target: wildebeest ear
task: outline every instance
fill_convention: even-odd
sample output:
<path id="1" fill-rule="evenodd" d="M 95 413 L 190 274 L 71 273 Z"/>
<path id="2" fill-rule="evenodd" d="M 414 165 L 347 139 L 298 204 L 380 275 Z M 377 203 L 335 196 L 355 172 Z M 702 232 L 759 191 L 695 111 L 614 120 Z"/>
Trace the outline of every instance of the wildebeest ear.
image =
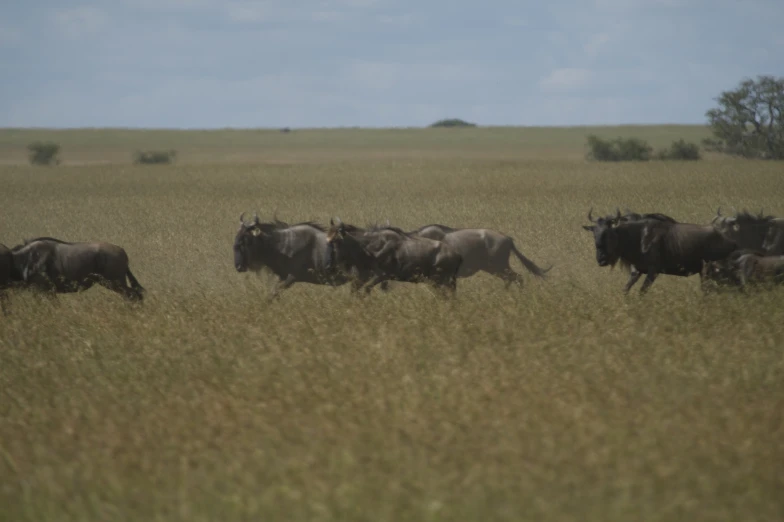
<path id="1" fill-rule="evenodd" d="M 582 228 L 587 231 L 592 231 L 596 228 L 595 227 L 594 225 L 586 226 L 588 225 L 583 225 Z"/>

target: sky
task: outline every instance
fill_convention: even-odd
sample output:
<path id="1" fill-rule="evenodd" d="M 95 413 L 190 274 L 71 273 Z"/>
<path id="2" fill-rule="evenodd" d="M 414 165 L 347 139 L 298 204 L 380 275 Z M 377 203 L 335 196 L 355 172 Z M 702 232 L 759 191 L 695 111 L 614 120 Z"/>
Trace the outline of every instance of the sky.
<path id="1" fill-rule="evenodd" d="M 706 123 L 705 113 L 722 91 L 734 88 L 743 78 L 766 74 L 784 77 L 784 1 L 780 0 L 470 0 L 8 0 L 0 5 L 0 127 L 153 127 L 157 128 L 292 127 L 420 127 L 443 118 L 460 118 L 482 125 L 550 126 L 675 123 Z"/>

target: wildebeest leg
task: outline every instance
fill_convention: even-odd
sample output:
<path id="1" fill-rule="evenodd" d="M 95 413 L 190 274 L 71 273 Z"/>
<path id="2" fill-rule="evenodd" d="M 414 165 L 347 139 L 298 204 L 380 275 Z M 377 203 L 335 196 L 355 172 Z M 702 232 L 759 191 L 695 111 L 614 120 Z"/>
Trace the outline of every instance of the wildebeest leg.
<path id="1" fill-rule="evenodd" d="M 494 273 L 492 274 L 502 279 L 505 283 L 505 289 L 509 289 L 512 283 L 516 283 L 520 289 L 521 287 L 522 289 L 524 281 L 522 275 L 516 272 L 510 268 L 508 268 L 499 273 Z"/>
<path id="2" fill-rule="evenodd" d="M 9 298 L 5 290 L 0 290 L 0 310 L 2 310 L 3 315 L 6 316 L 9 314 L 8 307 Z"/>
<path id="3" fill-rule="evenodd" d="M 624 293 L 628 294 L 630 290 L 637 282 L 640 278 L 642 274 L 636 270 L 632 270 L 630 273 L 629 278 L 624 288 Z"/>
<path id="4" fill-rule="evenodd" d="M 353 279 L 351 283 L 351 295 L 358 296 L 362 295 L 359 292 L 365 285 L 366 292 L 366 294 L 370 292 L 369 287 L 366 286 L 367 281 L 358 277 Z"/>
<path id="5" fill-rule="evenodd" d="M 99 279 L 98 283 L 102 286 L 121 295 L 129 301 L 142 301 L 142 294 L 137 290 L 126 285 L 123 277 L 122 281 Z"/>
<path id="6" fill-rule="evenodd" d="M 640 294 L 646 293 L 649 288 L 653 283 L 657 277 L 658 274 L 652 271 L 649 271 L 641 287 Z M 639 274 L 638 277 L 639 279 Z"/>
<path id="7" fill-rule="evenodd" d="M 291 287 L 296 281 L 294 275 L 288 275 L 285 279 L 281 279 L 275 283 L 269 296 L 269 300 L 273 300 L 280 297 L 280 292 L 286 289 Z"/>
<path id="8" fill-rule="evenodd" d="M 368 295 L 374 287 L 380 284 L 382 285 L 388 281 L 388 278 L 383 274 L 378 274 L 371 279 L 369 283 L 365 287 L 365 291 Z"/>
<path id="9" fill-rule="evenodd" d="M 389 290 L 389 281 L 387 280 L 385 280 L 380 283 L 380 289 L 385 292 Z"/>

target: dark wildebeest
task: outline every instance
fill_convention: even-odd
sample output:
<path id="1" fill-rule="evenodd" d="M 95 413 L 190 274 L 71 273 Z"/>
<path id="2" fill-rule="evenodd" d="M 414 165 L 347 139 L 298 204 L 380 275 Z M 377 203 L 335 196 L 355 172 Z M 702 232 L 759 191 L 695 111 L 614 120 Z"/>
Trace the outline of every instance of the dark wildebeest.
<path id="1" fill-rule="evenodd" d="M 617 212 L 616 216 L 608 216 L 604 219 L 615 219 L 617 222 L 622 223 L 636 221 L 652 220 L 676 223 L 677 221 L 673 218 L 667 215 L 660 213 L 644 213 L 642 214 L 633 212 L 627 208 L 625 214 L 621 215 L 619 209 L 616 208 Z M 630 284 L 633 285 L 642 276 L 633 264 L 629 266 L 629 272 L 630 278 L 635 280 Z M 620 218 L 616 217 L 620 215 Z"/>
<path id="2" fill-rule="evenodd" d="M 97 283 L 133 301 L 142 301 L 144 290 L 130 270 L 128 255 L 122 247 L 104 242 L 80 242 L 72 243 L 49 237 L 42 237 L 28 240 L 12 249 L 16 270 L 22 274 L 22 278 L 26 284 L 45 292 L 52 298 L 57 294 L 79 292 L 90 288 Z"/>
<path id="3" fill-rule="evenodd" d="M 702 276 L 703 262 L 723 259 L 737 248 L 735 244 L 725 238 L 710 226 L 675 222 L 670 218 L 666 220 L 654 218 L 631 221 L 621 221 L 622 217 L 619 210 L 616 216 L 593 220 L 589 210 L 588 219 L 595 224 L 582 227 L 594 234 L 597 263 L 601 266 L 613 266 L 620 261 L 622 267 L 628 269 L 633 265 L 637 272 L 631 273 L 624 290 L 626 294 L 643 273 L 647 275 L 640 292 L 645 293 L 659 274 L 686 277 L 695 274 Z"/>
<path id="4" fill-rule="evenodd" d="M 552 265 L 545 269 L 539 267 L 520 252 L 516 247 L 512 238 L 500 232 L 491 229 L 481 228 L 454 228 L 438 224 L 430 224 L 409 233 L 417 236 L 445 242 L 461 255 L 463 259 L 458 277 L 465 278 L 473 275 L 482 270 L 503 280 L 507 289 L 513 282 L 522 287 L 523 281 L 522 276 L 511 268 L 509 261 L 510 254 L 514 253 L 527 270 L 533 273 L 536 277 L 545 278 L 545 274 L 552 269 Z"/>
<path id="5" fill-rule="evenodd" d="M 430 282 L 454 294 L 462 261 L 460 254 L 447 243 L 423 237 L 411 235 L 396 227 L 388 226 L 384 227 L 374 226 L 361 232 L 355 227 L 343 224 L 339 219 L 337 223 L 331 220 L 331 227 L 328 235 L 330 243 L 334 245 L 335 263 L 346 269 L 355 271 L 357 280 L 355 284 L 357 289 L 365 285 L 368 293 L 375 285 L 388 281 L 409 282 L 413 283 Z"/>
<path id="6" fill-rule="evenodd" d="M 719 208 L 712 222 L 713 226 L 726 237 L 738 244 L 740 249 L 748 249 L 761 251 L 768 255 L 784 255 L 784 219 L 769 215 L 765 215 L 761 212 L 756 216 L 744 210 L 733 216 L 722 216 Z"/>
<path id="7" fill-rule="evenodd" d="M 22 281 L 22 275 L 16 268 L 12 251 L 6 246 L 0 243 L 0 309 L 4 315 L 7 315 L 8 297 L 6 291 Z"/>
<path id="8" fill-rule="evenodd" d="M 251 222 L 244 222 L 244 212 L 240 218 L 240 226 L 235 238 L 233 248 L 235 269 L 241 273 L 249 270 L 257 273 L 266 265 L 278 278 L 270 293 L 270 299 L 278 297 L 280 292 L 299 282 L 321 285 L 339 286 L 348 282 L 348 278 L 341 274 L 334 272 L 327 243 L 325 228 L 313 222 L 306 222 L 290 225 L 276 220 L 272 223 L 262 223 L 255 213 Z"/>
<path id="9" fill-rule="evenodd" d="M 640 278 L 643 273 L 647 273 L 647 264 L 641 251 L 642 233 L 648 220 L 673 223 L 677 222 L 672 218 L 660 213 L 646 214 L 639 214 L 628 211 L 623 216 L 618 208 L 615 216 L 610 215 L 593 220 L 592 209 L 589 209 L 588 218 L 594 225 L 583 225 L 584 229 L 593 233 L 595 242 L 597 263 L 600 267 L 609 266 L 614 267 L 619 261 L 622 268 L 629 271 L 629 277 L 623 291 L 627 294 Z M 668 275 L 686 276 L 691 275 L 677 270 Z M 649 284 L 641 292 L 646 291 Z"/>

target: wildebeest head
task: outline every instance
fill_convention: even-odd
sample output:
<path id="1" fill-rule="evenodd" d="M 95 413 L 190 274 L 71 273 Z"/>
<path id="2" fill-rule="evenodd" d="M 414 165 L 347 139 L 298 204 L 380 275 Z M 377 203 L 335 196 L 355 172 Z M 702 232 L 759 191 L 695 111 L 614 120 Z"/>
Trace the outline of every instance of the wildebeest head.
<path id="1" fill-rule="evenodd" d="M 715 229 L 724 236 L 738 244 L 739 248 L 756 249 L 763 248 L 771 223 L 776 217 L 764 215 L 761 210 L 759 214 L 755 215 L 746 211 L 738 212 L 733 216 L 722 216 L 719 208 L 711 223 Z"/>
<path id="2" fill-rule="evenodd" d="M 345 224 L 337 217 L 337 222 L 332 218 L 330 218 L 330 227 L 327 232 L 327 243 L 330 244 L 337 243 L 343 240 L 345 236 L 346 230 Z"/>
<path id="3" fill-rule="evenodd" d="M 327 231 L 326 235 L 326 239 L 328 251 L 328 259 L 330 266 L 334 260 L 341 257 L 340 249 L 345 239 L 347 233 L 347 227 L 338 216 L 337 222 L 332 218 L 330 218 L 330 227 Z"/>
<path id="4" fill-rule="evenodd" d="M 596 259 L 599 266 L 614 266 L 620 258 L 619 241 L 616 229 L 622 217 L 619 209 L 616 216 L 609 216 L 592 219 L 592 208 L 588 214 L 588 219 L 594 225 L 583 225 L 584 229 L 593 233 L 596 250 Z"/>
<path id="5" fill-rule="evenodd" d="M 254 213 L 253 220 L 249 222 L 244 221 L 245 212 L 240 216 L 240 226 L 235 238 L 233 247 L 234 255 L 234 264 L 237 272 L 245 272 L 250 269 L 253 270 L 258 270 L 262 267 L 251 254 L 252 248 L 259 238 L 264 234 L 257 214 Z"/>

